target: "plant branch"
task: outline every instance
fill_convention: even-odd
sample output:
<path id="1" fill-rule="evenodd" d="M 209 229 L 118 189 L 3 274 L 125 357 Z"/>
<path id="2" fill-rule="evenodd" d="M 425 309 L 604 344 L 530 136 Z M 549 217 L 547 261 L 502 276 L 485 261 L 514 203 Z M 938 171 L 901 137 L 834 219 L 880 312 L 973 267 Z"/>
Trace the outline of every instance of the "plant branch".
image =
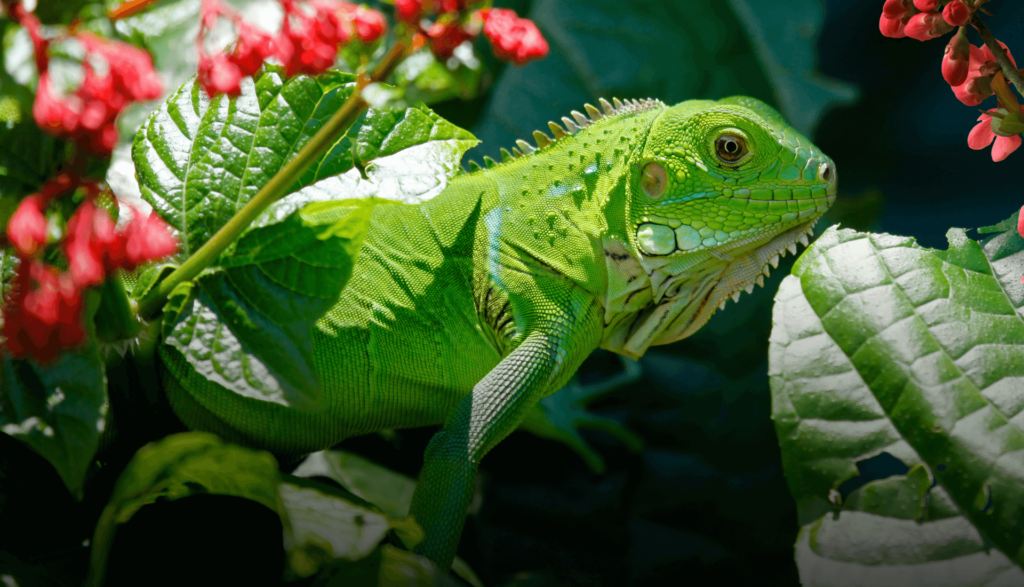
<path id="1" fill-rule="evenodd" d="M 277 172 L 243 208 L 180 266 L 154 287 L 139 302 L 139 315 L 145 319 L 150 319 L 162 309 L 170 293 L 177 285 L 192 280 L 213 263 L 228 246 L 261 214 L 272 204 L 286 195 L 299 177 L 313 162 L 330 148 L 347 131 L 368 105 L 362 98 L 362 91 L 368 84 L 386 79 L 405 55 L 409 43 L 400 39 L 370 76 L 361 73 L 352 94 L 342 106 L 292 159 Z"/>
<path id="2" fill-rule="evenodd" d="M 971 23 L 979 33 L 986 45 L 995 57 L 1005 77 L 1017 87 L 1018 92 L 1024 94 L 1024 80 L 1022 80 L 1020 73 L 1011 61 L 1007 53 L 1002 47 L 987 26 L 976 13 L 972 18 Z"/>
<path id="3" fill-rule="evenodd" d="M 107 13 L 107 17 L 112 21 L 127 18 L 136 14 L 146 9 L 151 5 L 161 0 L 127 0 Z"/>

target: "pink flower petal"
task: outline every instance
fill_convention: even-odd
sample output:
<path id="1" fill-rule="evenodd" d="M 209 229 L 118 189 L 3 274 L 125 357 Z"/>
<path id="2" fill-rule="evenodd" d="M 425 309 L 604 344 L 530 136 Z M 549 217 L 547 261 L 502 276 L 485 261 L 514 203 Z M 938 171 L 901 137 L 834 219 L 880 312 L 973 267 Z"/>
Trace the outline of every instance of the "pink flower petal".
<path id="1" fill-rule="evenodd" d="M 968 139 L 968 144 L 971 149 L 980 150 L 987 148 L 993 141 L 996 135 L 991 129 L 990 116 L 984 114 L 978 119 L 982 120 L 972 130 L 969 134 Z"/>
<path id="2" fill-rule="evenodd" d="M 1003 160 L 1021 146 L 1022 140 L 1020 135 L 1015 135 L 1011 137 L 996 137 L 992 150 L 992 155 L 993 161 L 998 162 Z"/>

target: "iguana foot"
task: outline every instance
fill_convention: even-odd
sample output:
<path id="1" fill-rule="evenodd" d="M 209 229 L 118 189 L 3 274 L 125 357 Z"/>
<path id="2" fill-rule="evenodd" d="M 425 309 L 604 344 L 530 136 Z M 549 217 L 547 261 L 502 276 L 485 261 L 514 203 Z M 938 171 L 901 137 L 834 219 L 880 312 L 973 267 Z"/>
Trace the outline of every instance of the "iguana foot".
<path id="1" fill-rule="evenodd" d="M 588 445 L 580 435 L 579 430 L 584 428 L 603 431 L 620 439 L 631 450 L 637 452 L 643 449 L 643 442 L 638 436 L 614 419 L 595 415 L 586 410 L 590 403 L 638 379 L 641 374 L 641 366 L 635 361 L 621 356 L 623 371 L 600 382 L 586 385 L 581 384 L 575 376 L 562 388 L 555 393 L 542 399 L 527 416 L 520 427 L 540 437 L 564 443 L 576 452 L 594 473 L 603 473 L 605 469 L 604 459 Z"/>

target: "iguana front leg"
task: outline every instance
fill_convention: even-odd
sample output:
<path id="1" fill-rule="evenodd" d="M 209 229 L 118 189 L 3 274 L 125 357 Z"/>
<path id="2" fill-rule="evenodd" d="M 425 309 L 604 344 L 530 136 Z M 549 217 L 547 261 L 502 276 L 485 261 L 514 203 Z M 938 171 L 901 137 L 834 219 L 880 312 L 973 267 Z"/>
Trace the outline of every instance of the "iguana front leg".
<path id="1" fill-rule="evenodd" d="M 589 353 L 599 345 L 602 324 L 599 306 L 595 299 L 566 281 L 558 285 L 570 288 L 552 316 L 530 326 L 522 342 L 477 384 L 470 395 L 461 401 L 448 416 L 443 429 L 434 436 L 426 450 L 424 464 L 411 505 L 411 513 L 425 531 L 426 539 L 416 550 L 446 570 L 454 558 L 474 486 L 479 463 L 483 456 L 515 429 L 540 399 L 557 390 L 569 379 Z"/>

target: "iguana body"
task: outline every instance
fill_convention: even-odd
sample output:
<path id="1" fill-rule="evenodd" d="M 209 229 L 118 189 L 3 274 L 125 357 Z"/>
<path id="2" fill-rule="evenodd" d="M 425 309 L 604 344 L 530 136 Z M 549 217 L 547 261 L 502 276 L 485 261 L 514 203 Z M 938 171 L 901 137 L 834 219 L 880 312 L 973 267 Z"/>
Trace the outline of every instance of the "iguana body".
<path id="1" fill-rule="evenodd" d="M 774 256 L 800 240 L 835 198 L 835 174 L 832 162 L 765 105 L 746 97 L 715 102 L 691 101 L 669 108 L 656 101 L 604 104 L 605 116 L 588 107 L 592 121 L 579 114 L 551 145 L 541 136 L 542 149 L 485 170 L 459 175 L 440 196 L 417 206 L 377 206 L 352 278 L 335 307 L 317 323 L 314 341 L 324 400 L 316 411 L 300 411 L 234 394 L 197 376 L 172 349 L 164 348 L 167 393 L 174 410 L 187 425 L 281 454 L 301 454 L 326 448 L 347 437 L 384 429 L 445 423 L 429 445 L 411 511 L 428 535 L 419 550 L 446 568 L 453 558 L 481 457 L 518 426 L 539 400 L 563 386 L 590 352 L 600 347 L 637 358 L 652 344 L 664 344 L 693 334 L 727 298 L 759 281 Z"/>

